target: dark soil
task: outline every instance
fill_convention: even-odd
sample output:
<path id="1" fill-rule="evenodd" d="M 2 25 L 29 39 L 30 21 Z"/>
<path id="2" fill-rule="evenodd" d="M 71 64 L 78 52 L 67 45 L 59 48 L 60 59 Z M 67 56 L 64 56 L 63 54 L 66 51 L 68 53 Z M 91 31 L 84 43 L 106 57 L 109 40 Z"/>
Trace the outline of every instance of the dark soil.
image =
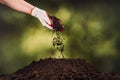
<path id="1" fill-rule="evenodd" d="M 61 24 L 62 21 L 56 17 L 54 16 L 50 16 L 49 14 L 49 18 L 53 21 L 53 24 L 51 25 L 53 28 L 53 30 L 57 31 L 61 31 L 59 32 L 63 31 L 64 26 Z"/>
<path id="2" fill-rule="evenodd" d="M 29 65 L 20 70 L 19 70 L 16 72 L 10 75 L 2 75 L 0 78 L 0 80 L 120 80 L 120 74 L 108 73 L 101 72 L 93 67 L 92 65 L 88 64 L 85 60 L 77 59 L 60 59 L 48 58 L 46 59 L 41 59 L 40 61 L 36 62 L 34 61 Z"/>

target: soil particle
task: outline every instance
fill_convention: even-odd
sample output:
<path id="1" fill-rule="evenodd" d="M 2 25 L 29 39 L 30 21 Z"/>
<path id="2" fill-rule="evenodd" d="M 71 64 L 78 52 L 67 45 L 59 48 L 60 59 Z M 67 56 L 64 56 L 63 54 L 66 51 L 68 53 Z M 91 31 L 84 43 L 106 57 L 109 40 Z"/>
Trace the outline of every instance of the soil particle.
<path id="1" fill-rule="evenodd" d="M 59 59 L 51 58 L 47 58 L 45 59 L 41 59 L 41 60 L 36 62 L 34 61 L 29 65 L 25 67 L 10 75 L 2 75 L 0 76 L 0 80 L 120 80 L 120 74 L 108 73 L 101 72 L 93 67 L 92 65 L 88 64 L 85 60 L 79 59 Z"/>
<path id="2" fill-rule="evenodd" d="M 58 31 L 63 31 L 64 26 L 61 24 L 62 21 L 56 17 L 54 16 L 50 16 L 49 14 L 49 18 L 52 20 L 53 24 L 51 25 L 53 28 L 53 30 Z"/>
<path id="3" fill-rule="evenodd" d="M 63 31 L 64 27 L 61 23 L 61 20 L 54 16 L 50 16 L 49 14 L 49 17 L 52 21 L 53 22 L 51 26 L 53 27 L 53 38 L 52 43 L 54 48 L 62 54 L 60 55 L 63 59 L 64 57 L 63 53 L 64 49 L 64 45 L 63 42 L 64 38 L 63 40 L 61 33 Z"/>
<path id="4" fill-rule="evenodd" d="M 60 58 L 64 58 L 64 53 L 63 55 L 64 49 L 64 45 L 63 41 L 65 40 L 60 33 L 61 32 L 55 31 L 54 31 L 52 43 L 52 45 L 56 51 L 60 52 L 62 54 L 58 55 L 62 57 Z"/>

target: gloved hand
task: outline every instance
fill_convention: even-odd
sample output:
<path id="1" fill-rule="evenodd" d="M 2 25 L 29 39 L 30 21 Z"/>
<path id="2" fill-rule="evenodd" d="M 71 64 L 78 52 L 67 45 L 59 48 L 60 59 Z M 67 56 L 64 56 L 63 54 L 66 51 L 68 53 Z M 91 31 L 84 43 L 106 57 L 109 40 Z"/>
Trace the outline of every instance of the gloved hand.
<path id="1" fill-rule="evenodd" d="M 48 28 L 53 30 L 52 24 L 53 24 L 51 19 L 49 17 L 46 11 L 43 10 L 36 7 L 32 10 L 31 15 L 33 16 L 39 19 L 39 20 L 42 24 L 44 26 Z"/>

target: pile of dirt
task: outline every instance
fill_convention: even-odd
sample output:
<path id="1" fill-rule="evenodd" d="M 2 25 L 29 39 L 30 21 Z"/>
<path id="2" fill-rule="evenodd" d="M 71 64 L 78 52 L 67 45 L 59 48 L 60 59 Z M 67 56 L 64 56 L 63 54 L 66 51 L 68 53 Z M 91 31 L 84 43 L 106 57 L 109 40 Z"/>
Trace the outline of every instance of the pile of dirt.
<path id="1" fill-rule="evenodd" d="M 60 59 L 49 58 L 45 59 L 41 59 L 40 61 L 36 62 L 34 61 L 29 65 L 20 70 L 19 70 L 16 72 L 10 75 L 4 75 L 0 77 L 0 80 L 120 80 L 120 75 L 116 74 L 105 73 L 101 72 L 93 67 L 92 65 L 88 64 L 85 60 L 77 59 Z"/>

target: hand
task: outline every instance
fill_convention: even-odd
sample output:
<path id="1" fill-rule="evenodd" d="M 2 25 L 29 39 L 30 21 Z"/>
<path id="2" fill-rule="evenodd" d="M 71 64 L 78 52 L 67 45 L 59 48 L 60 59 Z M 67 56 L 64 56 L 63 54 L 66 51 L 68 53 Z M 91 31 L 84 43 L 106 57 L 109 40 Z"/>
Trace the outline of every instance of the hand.
<path id="1" fill-rule="evenodd" d="M 52 24 L 52 20 L 51 20 L 46 12 L 46 11 L 40 9 L 36 7 L 32 10 L 31 15 L 39 19 L 39 20 L 42 24 L 44 26 L 48 28 L 53 30 Z"/>
<path id="2" fill-rule="evenodd" d="M 64 27 L 61 23 L 62 21 L 58 18 L 57 17 L 48 15 L 49 17 L 52 21 L 52 25 L 51 25 L 53 29 L 53 30 L 62 32 L 64 28 Z"/>

